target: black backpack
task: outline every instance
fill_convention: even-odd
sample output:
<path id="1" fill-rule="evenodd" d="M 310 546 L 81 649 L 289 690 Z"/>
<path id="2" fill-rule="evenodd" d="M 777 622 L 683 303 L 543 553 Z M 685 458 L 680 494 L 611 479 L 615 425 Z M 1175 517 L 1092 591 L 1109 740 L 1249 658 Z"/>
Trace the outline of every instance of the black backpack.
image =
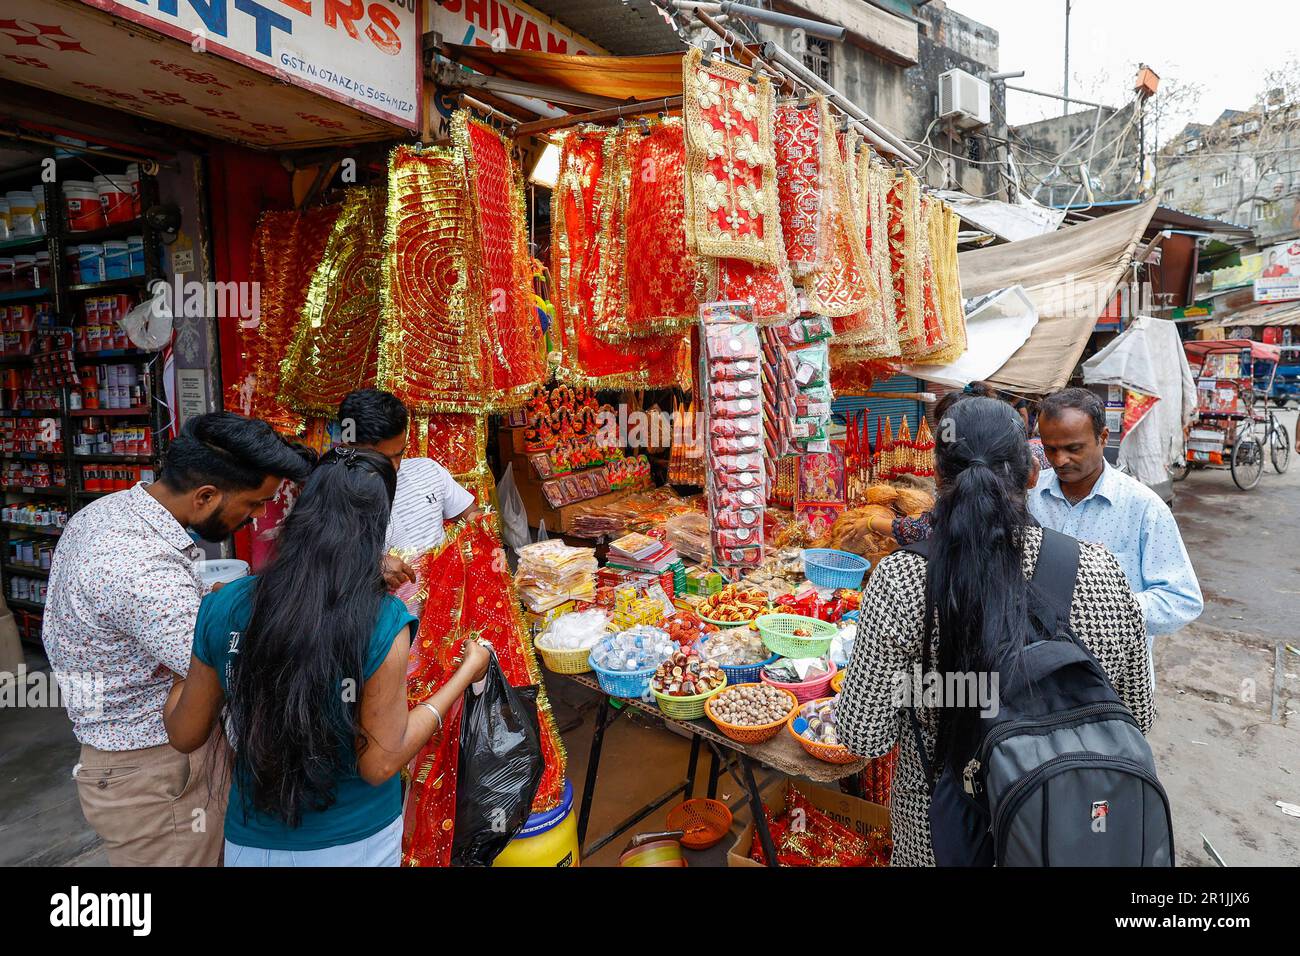
<path id="1" fill-rule="evenodd" d="M 1174 866 L 1172 823 L 1168 798 L 1156 775 L 1152 753 L 1129 709 L 1122 703 L 1097 660 L 1069 629 L 1069 614 L 1079 562 L 1079 543 L 1071 537 L 1043 528 L 1043 544 L 1029 589 L 1039 637 L 1013 652 L 1000 671 L 1012 675 L 999 689 L 997 715 L 981 718 L 975 747 L 959 776 L 947 760 L 937 777 L 932 773 L 914 707 L 908 713 L 930 794 L 931 842 L 939 866 Z M 904 549 L 928 557 L 927 541 Z"/>

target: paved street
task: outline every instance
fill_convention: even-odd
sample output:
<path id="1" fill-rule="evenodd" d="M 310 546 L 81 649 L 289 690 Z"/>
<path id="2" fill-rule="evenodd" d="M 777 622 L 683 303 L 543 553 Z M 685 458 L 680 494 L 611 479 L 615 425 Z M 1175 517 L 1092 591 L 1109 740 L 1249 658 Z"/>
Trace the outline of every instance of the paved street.
<path id="1" fill-rule="evenodd" d="M 1300 655 L 1283 650 L 1281 671 L 1275 682 L 1276 647 L 1286 643 L 1300 650 L 1300 465 L 1294 458 L 1287 474 L 1278 477 L 1268 465 L 1259 485 L 1251 493 L 1238 490 L 1227 471 L 1193 472 L 1177 489 L 1175 511 L 1206 597 L 1206 609 L 1199 622 L 1156 644 L 1158 718 L 1151 737 L 1160 776 L 1173 802 L 1179 864 L 1214 865 L 1202 844 L 1206 838 L 1228 865 L 1300 865 L 1300 818 L 1285 815 L 1274 803 L 1300 804 Z M 1294 436 L 1296 412 L 1285 412 L 1282 419 Z"/>
<path id="2" fill-rule="evenodd" d="M 1275 802 L 1300 803 L 1300 656 L 1283 650 L 1283 669 L 1275 683 L 1274 662 L 1277 644 L 1300 645 L 1300 462 L 1279 478 L 1269 467 L 1255 491 L 1239 492 L 1227 472 L 1198 472 L 1177 486 L 1176 512 L 1206 595 L 1207 609 L 1200 622 L 1156 644 L 1158 718 L 1151 737 L 1160 776 L 1172 799 L 1179 865 L 1214 866 L 1202 843 L 1207 839 L 1228 865 L 1300 865 L 1300 818 L 1284 815 Z M 63 711 L 27 710 L 0 713 L 0 864 L 103 864 L 105 855 L 82 818 L 70 772 L 78 752 Z M 598 834 L 681 779 L 688 748 L 684 740 L 655 726 L 620 721 L 607 738 L 601 786 L 593 811 L 591 833 Z M 553 694 L 563 723 L 575 787 L 580 789 L 590 738 L 594 699 L 558 686 Z M 592 861 L 608 865 L 616 860 L 620 840 Z M 647 818 L 639 830 L 658 829 L 666 810 Z M 719 863 L 731 841 L 723 841 L 708 862 Z M 1295 412 L 1284 416 L 1289 429 L 1295 425 Z"/>

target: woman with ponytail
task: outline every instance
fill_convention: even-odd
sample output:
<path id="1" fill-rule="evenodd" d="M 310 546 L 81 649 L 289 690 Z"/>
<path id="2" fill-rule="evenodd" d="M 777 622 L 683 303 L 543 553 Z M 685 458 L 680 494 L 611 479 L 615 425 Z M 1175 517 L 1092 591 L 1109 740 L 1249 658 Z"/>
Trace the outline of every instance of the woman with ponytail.
<path id="1" fill-rule="evenodd" d="M 441 717 L 486 670 L 489 652 L 474 641 L 467 641 L 464 660 L 454 677 L 428 701 L 408 710 L 405 678 L 411 638 L 418 622 L 386 588 L 380 566 L 397 476 L 391 463 L 379 453 L 345 448 L 326 454 L 305 484 L 278 537 L 275 556 L 260 575 L 235 581 L 205 599 L 199 610 L 189 676 L 175 685 L 163 716 L 171 744 L 184 753 L 198 748 L 221 718 L 235 753 L 225 825 L 225 866 L 325 865 L 330 866 L 397 866 L 400 854 L 401 828 L 399 771 L 441 728 Z"/>
<path id="2" fill-rule="evenodd" d="M 989 700 L 933 701 L 925 688 L 960 686 L 996 690 L 1010 675 L 996 673 L 1006 650 L 1033 636 L 1028 583 L 1038 559 L 1043 534 L 1026 509 L 1026 491 L 1036 483 L 1038 468 L 1028 447 L 1021 417 L 1007 402 L 972 396 L 949 406 L 935 428 L 937 499 L 925 556 L 904 550 L 883 559 L 873 572 L 863 598 L 858 634 L 837 709 L 841 740 L 853 754 L 881 757 L 900 745 L 891 793 L 895 865 L 934 865 L 929 828 L 930 781 L 926 781 L 907 709 L 914 706 L 928 762 L 936 774 L 947 765 L 960 772 L 977 736 L 980 714 Z M 1069 620 L 1075 634 L 1096 656 L 1114 687 L 1145 733 L 1153 717 L 1143 615 L 1114 556 L 1100 545 L 1083 543 Z"/>

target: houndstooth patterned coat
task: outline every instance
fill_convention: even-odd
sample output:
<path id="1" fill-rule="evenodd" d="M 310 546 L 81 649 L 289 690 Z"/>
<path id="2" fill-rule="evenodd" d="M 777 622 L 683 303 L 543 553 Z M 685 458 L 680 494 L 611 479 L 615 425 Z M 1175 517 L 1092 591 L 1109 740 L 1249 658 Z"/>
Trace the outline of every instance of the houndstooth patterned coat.
<path id="1" fill-rule="evenodd" d="M 886 754 L 899 742 L 899 754 L 891 790 L 891 814 L 894 845 L 893 866 L 934 866 L 928 819 L 929 798 L 909 719 L 895 704 L 895 674 L 911 675 L 921 662 L 926 562 L 921 556 L 900 551 L 883 560 L 873 572 L 863 597 L 859 627 L 838 707 L 840 739 L 853 753 L 874 757 Z M 1069 620 L 1076 636 L 1096 655 L 1122 701 L 1130 708 L 1143 734 L 1149 730 L 1155 715 L 1143 613 L 1115 557 L 1101 545 L 1081 542 L 1079 567 Z M 938 713 L 932 708 L 916 707 L 928 758 L 933 759 Z M 1027 578 L 1032 576 L 1042 541 L 1041 528 L 1025 528 L 1024 569 Z"/>

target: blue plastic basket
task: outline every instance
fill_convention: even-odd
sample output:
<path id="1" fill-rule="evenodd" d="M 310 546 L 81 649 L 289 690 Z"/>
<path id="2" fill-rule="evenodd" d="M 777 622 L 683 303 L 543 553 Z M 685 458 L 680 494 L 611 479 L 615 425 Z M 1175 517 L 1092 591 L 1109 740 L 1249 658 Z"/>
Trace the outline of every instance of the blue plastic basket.
<path id="1" fill-rule="evenodd" d="M 727 686 L 732 686 L 743 683 L 760 683 L 760 673 L 763 667 L 778 660 L 778 655 L 774 654 L 766 660 L 757 663 L 745 665 L 719 665 L 727 677 Z"/>
<path id="2" fill-rule="evenodd" d="M 860 588 L 865 574 L 871 565 L 867 559 L 851 553 L 832 549 L 805 549 L 803 553 L 805 574 L 808 580 L 818 587 L 856 589 Z"/>
<path id="3" fill-rule="evenodd" d="M 604 692 L 612 696 L 633 699 L 640 699 L 648 696 L 650 681 L 659 665 L 635 671 L 612 671 L 601 668 L 592 658 L 589 662 L 597 677 L 598 684 Z"/>

